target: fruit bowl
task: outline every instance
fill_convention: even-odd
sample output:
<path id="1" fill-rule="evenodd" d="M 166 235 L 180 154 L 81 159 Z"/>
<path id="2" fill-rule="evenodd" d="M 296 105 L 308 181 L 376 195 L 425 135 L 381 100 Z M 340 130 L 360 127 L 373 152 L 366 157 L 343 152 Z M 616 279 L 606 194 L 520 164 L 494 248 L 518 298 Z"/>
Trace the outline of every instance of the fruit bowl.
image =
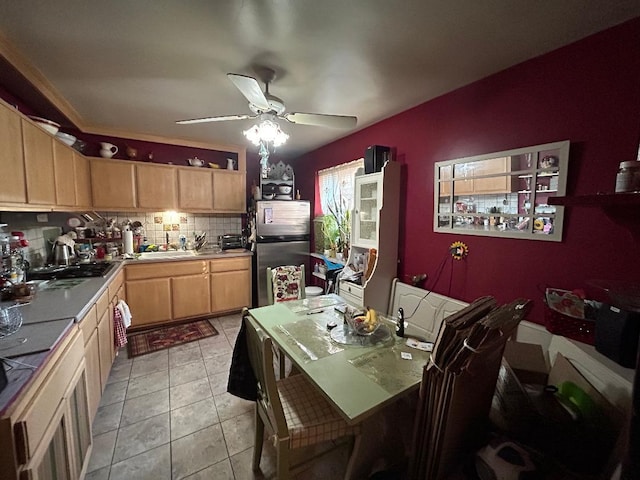
<path id="1" fill-rule="evenodd" d="M 377 331 L 381 324 L 374 309 L 367 308 L 365 312 L 353 311 L 346 310 L 345 315 L 345 320 L 352 331 L 358 335 L 367 336 L 374 334 Z"/>

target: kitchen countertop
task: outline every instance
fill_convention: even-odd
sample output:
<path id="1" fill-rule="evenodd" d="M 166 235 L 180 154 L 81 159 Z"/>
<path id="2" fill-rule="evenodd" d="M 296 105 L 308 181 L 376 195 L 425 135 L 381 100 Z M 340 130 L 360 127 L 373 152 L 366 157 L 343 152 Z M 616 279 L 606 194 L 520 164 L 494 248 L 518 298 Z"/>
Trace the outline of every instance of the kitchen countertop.
<path id="1" fill-rule="evenodd" d="M 119 272 L 124 268 L 124 262 L 118 262 L 119 264 L 104 277 L 83 278 L 81 284 L 65 289 L 39 289 L 31 302 L 20 307 L 23 318 L 23 324 L 39 323 L 63 319 L 71 319 L 78 321 L 82 318 L 115 276 Z M 1 302 L 0 307 L 11 305 L 15 302 Z"/>
<path id="2" fill-rule="evenodd" d="M 9 356 L 14 358 L 5 361 L 5 368 L 9 384 L 0 394 L 0 415 L 2 415 L 44 364 L 57 344 L 70 331 L 71 327 L 83 317 L 119 272 L 127 265 L 152 262 L 168 262 L 252 256 L 250 251 L 221 252 L 214 249 L 206 249 L 193 256 L 185 255 L 172 257 L 168 254 L 156 258 L 115 261 L 119 264 L 104 277 L 82 278 L 82 282 L 70 288 L 61 289 L 47 288 L 39 290 L 31 302 L 20 307 L 23 318 L 23 326 L 14 334 L 0 339 L 0 358 Z M 11 302 L 0 302 L 0 308 L 16 304 Z M 28 338 L 24 344 L 20 343 L 22 338 Z M 34 367 L 33 369 L 20 364 L 24 364 Z"/>
<path id="3" fill-rule="evenodd" d="M 147 258 L 139 257 L 135 259 L 129 259 L 125 260 L 126 264 L 131 264 L 153 262 L 180 261 L 216 259 L 238 257 L 252 256 L 252 252 L 245 249 L 237 249 L 222 251 L 218 249 L 206 249 L 206 248 L 192 255 L 187 254 L 176 251 L 174 256 L 171 252 L 163 252 L 154 253 L 151 255 L 158 255 Z"/>
<path id="4" fill-rule="evenodd" d="M 110 281 L 127 265 L 134 265 L 140 263 L 188 261 L 193 260 L 220 259 L 225 258 L 251 256 L 251 252 L 246 250 L 241 252 L 220 252 L 216 250 L 205 250 L 195 255 L 183 255 L 174 257 L 169 254 L 147 259 L 116 260 L 119 265 L 114 268 L 104 277 L 82 278 L 82 283 L 71 288 L 59 289 L 47 288 L 38 290 L 34 300 L 20 308 L 23 316 L 23 324 L 30 324 L 70 318 L 79 321 L 85 314 L 102 293 Z M 0 307 L 12 305 L 15 302 L 0 302 Z M 2 348 L 1 340 L 0 338 L 0 348 Z"/>

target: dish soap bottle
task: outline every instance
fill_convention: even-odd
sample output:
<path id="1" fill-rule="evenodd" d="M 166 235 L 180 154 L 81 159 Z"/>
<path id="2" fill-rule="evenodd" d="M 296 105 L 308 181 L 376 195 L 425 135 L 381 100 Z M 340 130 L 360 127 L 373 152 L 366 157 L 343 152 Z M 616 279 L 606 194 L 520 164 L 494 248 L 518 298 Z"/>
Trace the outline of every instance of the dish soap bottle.
<path id="1" fill-rule="evenodd" d="M 149 245 L 147 238 L 148 237 L 143 237 L 143 241 L 139 248 L 140 252 L 141 253 L 145 251 Z"/>

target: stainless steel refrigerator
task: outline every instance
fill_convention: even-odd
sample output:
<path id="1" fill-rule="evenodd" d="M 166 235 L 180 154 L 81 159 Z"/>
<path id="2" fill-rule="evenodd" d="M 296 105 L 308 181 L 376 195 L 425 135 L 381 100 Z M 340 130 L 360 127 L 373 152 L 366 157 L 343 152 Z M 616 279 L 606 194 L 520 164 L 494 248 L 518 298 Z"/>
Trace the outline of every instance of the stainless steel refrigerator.
<path id="1" fill-rule="evenodd" d="M 284 265 L 298 265 L 305 264 L 305 270 L 309 262 L 309 253 L 310 219 L 311 213 L 309 201 L 297 201 L 276 200 L 272 201 L 257 201 L 254 215 L 255 239 L 253 263 L 254 295 L 258 306 L 267 305 L 267 289 L 266 268 Z M 305 277 L 309 275 L 306 271 Z"/>

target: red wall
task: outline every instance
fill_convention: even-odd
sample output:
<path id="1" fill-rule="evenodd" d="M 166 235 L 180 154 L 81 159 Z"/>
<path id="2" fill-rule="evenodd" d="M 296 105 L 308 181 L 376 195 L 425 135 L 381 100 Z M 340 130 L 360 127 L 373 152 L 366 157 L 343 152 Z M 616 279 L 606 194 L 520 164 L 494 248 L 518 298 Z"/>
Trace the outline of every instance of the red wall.
<path id="1" fill-rule="evenodd" d="M 361 157 L 367 145 L 378 144 L 394 147 L 397 161 L 404 164 L 399 276 L 406 281 L 406 276 L 426 272 L 429 276 L 426 288 L 468 301 L 485 294 L 493 295 L 502 303 L 522 296 L 536 301 L 529 319 L 541 323 L 544 317 L 541 289 L 546 285 L 570 289 L 587 286 L 587 280 L 603 278 L 640 282 L 640 247 L 627 230 L 615 224 L 597 208 L 568 208 L 565 215 L 564 238 L 561 243 L 433 233 L 433 164 L 438 161 L 563 140 L 571 140 L 567 193 L 573 195 L 613 192 L 618 162 L 636 158 L 640 135 L 640 22 L 640 18 L 528 61 L 411 109 L 306 155 L 295 162 L 297 186 L 310 197 L 314 189 L 314 171 Z M 448 246 L 457 239 L 469 245 L 470 255 L 463 261 L 448 260 L 439 282 L 433 286 L 438 267 L 447 254 Z M 640 212 L 631 221 L 640 222 Z"/>

